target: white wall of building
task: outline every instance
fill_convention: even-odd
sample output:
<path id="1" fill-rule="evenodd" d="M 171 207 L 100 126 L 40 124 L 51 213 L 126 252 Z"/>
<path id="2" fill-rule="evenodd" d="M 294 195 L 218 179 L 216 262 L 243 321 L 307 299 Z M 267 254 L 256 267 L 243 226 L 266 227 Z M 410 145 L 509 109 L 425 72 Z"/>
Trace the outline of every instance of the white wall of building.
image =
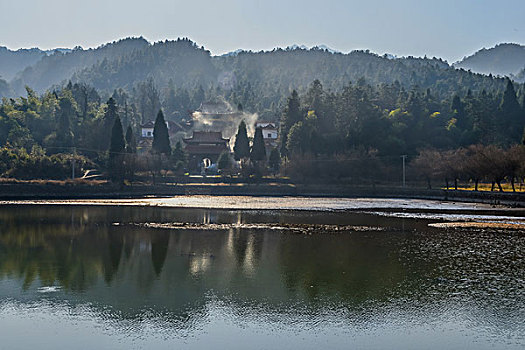
<path id="1" fill-rule="evenodd" d="M 142 137 L 145 138 L 152 138 L 153 136 L 153 128 L 142 128 Z"/>

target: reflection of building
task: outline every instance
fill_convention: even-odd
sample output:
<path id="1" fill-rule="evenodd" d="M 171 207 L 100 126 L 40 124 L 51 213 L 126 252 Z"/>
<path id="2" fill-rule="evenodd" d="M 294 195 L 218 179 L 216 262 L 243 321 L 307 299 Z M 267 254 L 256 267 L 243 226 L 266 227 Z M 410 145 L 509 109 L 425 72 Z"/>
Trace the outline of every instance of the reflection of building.
<path id="1" fill-rule="evenodd" d="M 278 129 L 276 123 L 272 122 L 268 122 L 260 121 L 256 123 L 255 127 L 257 128 L 261 128 L 266 148 L 267 148 L 267 153 L 273 148 L 277 147 Z"/>
<path id="2" fill-rule="evenodd" d="M 222 133 L 220 132 L 195 131 L 191 138 L 187 138 L 183 139 L 184 143 L 186 144 L 185 149 L 189 157 L 189 162 L 188 166 L 190 171 L 198 171 L 201 165 L 205 159 L 209 159 L 209 163 L 216 163 L 221 153 L 225 152 L 229 152 L 229 145 L 228 147 L 229 139 L 222 138 Z"/>

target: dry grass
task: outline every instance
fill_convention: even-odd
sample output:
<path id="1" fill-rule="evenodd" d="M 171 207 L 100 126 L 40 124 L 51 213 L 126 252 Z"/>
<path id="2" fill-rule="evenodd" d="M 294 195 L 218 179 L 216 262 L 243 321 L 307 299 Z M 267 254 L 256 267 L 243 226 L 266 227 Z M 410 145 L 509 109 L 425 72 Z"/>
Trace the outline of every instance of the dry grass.
<path id="1" fill-rule="evenodd" d="M 492 185 L 489 183 L 479 183 L 478 186 L 478 191 L 481 191 L 486 192 L 486 191 L 490 192 L 491 190 Z M 476 190 L 474 184 L 461 184 L 463 185 L 458 185 L 458 190 L 463 190 L 472 191 Z M 502 187 L 505 193 L 506 192 L 513 192 L 512 187 L 510 183 L 501 183 Z M 516 192 L 524 193 L 525 191 L 525 184 L 515 184 L 515 188 Z M 496 183 L 494 190 L 494 191 L 499 192 L 499 189 Z M 448 188 L 450 189 L 454 189 L 453 184 L 450 185 L 453 185 Z M 446 189 L 446 187 L 442 187 L 442 189 Z"/>

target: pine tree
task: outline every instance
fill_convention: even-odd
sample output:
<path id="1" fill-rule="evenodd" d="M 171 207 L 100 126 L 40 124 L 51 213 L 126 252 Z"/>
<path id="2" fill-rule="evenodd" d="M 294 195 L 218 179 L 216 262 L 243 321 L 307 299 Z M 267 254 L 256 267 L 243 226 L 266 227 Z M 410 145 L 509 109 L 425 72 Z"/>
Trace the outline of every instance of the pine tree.
<path id="1" fill-rule="evenodd" d="M 500 118 L 502 139 L 508 140 L 508 142 L 513 143 L 519 142 L 525 122 L 522 113 L 521 107 L 517 99 L 513 83 L 510 79 L 507 79 L 507 85 L 500 106 Z"/>
<path id="2" fill-rule="evenodd" d="M 113 126 L 111 130 L 111 136 L 109 152 L 110 152 L 110 158 L 120 154 L 124 153 L 125 148 L 125 144 L 122 125 L 119 117 L 117 116 L 114 122 Z"/>
<path id="3" fill-rule="evenodd" d="M 238 130 L 235 141 L 234 148 L 234 157 L 237 161 L 241 160 L 250 156 L 250 149 L 245 122 L 242 120 L 239 125 Z"/>
<path id="4" fill-rule="evenodd" d="M 122 125 L 119 117 L 117 116 L 114 122 L 113 126 L 111 130 L 111 137 L 109 151 L 109 171 L 111 179 L 115 181 L 122 181 L 124 174 L 124 158 L 125 144 Z"/>
<path id="5" fill-rule="evenodd" d="M 269 164 L 270 168 L 274 170 L 276 172 L 279 170 L 280 166 L 281 159 L 277 148 L 273 148 L 271 152 L 270 153 L 269 160 Z"/>
<path id="6" fill-rule="evenodd" d="M 75 116 L 75 108 L 74 101 L 69 91 L 67 91 L 64 96 L 61 97 L 59 101 L 59 111 L 57 123 L 56 139 L 58 147 L 72 147 L 74 142 L 74 135 L 72 131 L 71 121 L 71 117 Z"/>
<path id="7" fill-rule="evenodd" d="M 171 153 L 171 149 L 168 130 L 164 117 L 162 110 L 159 110 L 154 126 L 153 137 L 153 141 L 152 148 L 156 153 L 169 155 Z"/>
<path id="8" fill-rule="evenodd" d="M 302 120 L 302 113 L 300 107 L 300 102 L 298 94 L 296 90 L 293 90 L 291 95 L 288 99 L 281 121 L 281 132 L 280 130 L 281 138 L 281 154 L 286 156 L 287 150 L 286 146 L 287 144 L 287 137 L 291 127 Z"/>
<path id="9" fill-rule="evenodd" d="M 118 117 L 118 108 L 114 99 L 110 97 L 107 102 L 107 106 L 104 115 L 103 119 L 102 132 L 101 137 L 102 135 L 102 140 L 100 140 L 101 144 L 105 150 L 108 146 L 108 139 L 111 139 L 111 135 L 110 133 L 117 117 Z"/>
<path id="10" fill-rule="evenodd" d="M 262 128 L 257 127 L 255 133 L 253 143 L 250 154 L 250 157 L 251 161 L 261 161 L 266 160 L 266 152 L 262 129 Z"/>
<path id="11" fill-rule="evenodd" d="M 131 126 L 128 126 L 125 137 L 126 141 L 126 152 L 129 153 L 136 153 L 137 151 L 137 146 L 136 139 Z"/>
<path id="12" fill-rule="evenodd" d="M 300 107 L 300 100 L 297 91 L 293 90 L 291 95 L 288 99 L 282 118 L 282 122 L 281 127 L 286 134 L 294 124 L 302 120 L 302 115 Z"/>

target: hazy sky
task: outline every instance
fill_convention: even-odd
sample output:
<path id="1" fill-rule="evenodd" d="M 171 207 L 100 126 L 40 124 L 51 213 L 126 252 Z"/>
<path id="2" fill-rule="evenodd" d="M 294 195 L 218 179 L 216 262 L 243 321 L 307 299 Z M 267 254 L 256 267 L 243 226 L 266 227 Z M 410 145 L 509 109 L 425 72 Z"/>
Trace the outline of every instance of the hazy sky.
<path id="1" fill-rule="evenodd" d="M 453 62 L 484 47 L 490 47 L 501 42 L 513 42 L 525 44 L 525 0 L 396 0 L 392 1 L 364 0 L 186 0 L 0 0 L 0 46 L 6 46 L 12 49 L 34 47 L 45 48 L 83 46 L 92 47 L 127 36 L 142 36 L 151 41 L 189 37 L 215 54 L 219 54 L 237 49 L 265 50 L 296 44 L 311 46 L 321 44 L 346 52 L 356 49 L 368 49 L 379 54 L 392 53 L 397 55 L 438 56 Z"/>

